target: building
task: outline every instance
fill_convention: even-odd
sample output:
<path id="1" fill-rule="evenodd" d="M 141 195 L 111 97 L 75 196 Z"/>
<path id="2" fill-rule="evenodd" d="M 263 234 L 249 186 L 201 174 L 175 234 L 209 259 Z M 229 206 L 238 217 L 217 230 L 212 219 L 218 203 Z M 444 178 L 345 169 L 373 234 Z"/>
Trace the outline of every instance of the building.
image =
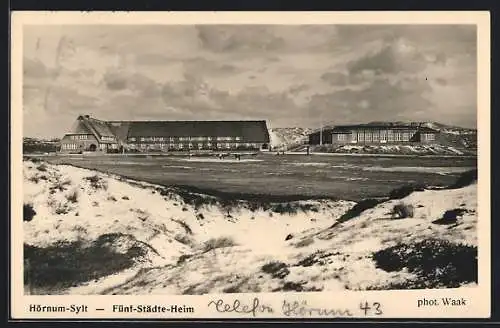
<path id="1" fill-rule="evenodd" d="M 125 151 L 142 152 L 157 152 L 203 150 L 209 151 L 228 150 L 267 150 L 269 146 L 269 134 L 266 122 L 262 121 L 103 121 L 85 115 L 78 117 L 71 129 L 61 140 L 61 152 L 71 153 L 92 152 L 121 152 Z"/>
<path id="2" fill-rule="evenodd" d="M 401 143 L 431 143 L 435 142 L 438 131 L 430 128 L 414 124 L 360 124 L 356 125 L 344 125 L 332 127 L 327 127 L 309 134 L 309 145 L 330 144 L 383 144 L 388 143 L 392 144 Z"/>

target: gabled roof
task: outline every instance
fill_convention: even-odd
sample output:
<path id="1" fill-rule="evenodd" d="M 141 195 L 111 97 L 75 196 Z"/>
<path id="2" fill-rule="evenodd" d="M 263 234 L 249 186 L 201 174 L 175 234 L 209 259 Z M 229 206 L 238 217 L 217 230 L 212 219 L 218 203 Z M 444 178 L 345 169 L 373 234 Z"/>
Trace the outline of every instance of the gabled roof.
<path id="1" fill-rule="evenodd" d="M 114 137 L 118 140 L 124 141 L 129 137 L 207 137 L 211 136 L 216 137 L 240 137 L 249 142 L 268 143 L 270 140 L 268 131 L 266 121 L 262 120 L 244 121 L 103 121 L 95 119 L 87 115 L 78 117 L 75 128 L 82 133 L 90 133 L 94 135 L 102 142 L 114 142 L 104 140 L 100 137 L 106 136 L 110 136 Z"/>
<path id="2" fill-rule="evenodd" d="M 108 123 L 103 121 L 92 118 L 86 115 L 84 116 L 80 115 L 77 119 L 77 122 L 79 122 L 80 126 L 83 126 L 98 139 L 101 141 L 99 142 L 108 143 L 113 141 L 102 140 L 102 137 L 106 136 L 107 137 L 115 137 L 114 133 L 111 130 L 108 125 Z"/>
<path id="3" fill-rule="evenodd" d="M 128 137 L 138 137 L 157 136 L 162 137 L 217 136 L 239 136 L 247 140 L 257 142 L 269 142 L 269 136 L 266 121 L 260 121 L 129 121 L 130 126 L 128 133 Z"/>

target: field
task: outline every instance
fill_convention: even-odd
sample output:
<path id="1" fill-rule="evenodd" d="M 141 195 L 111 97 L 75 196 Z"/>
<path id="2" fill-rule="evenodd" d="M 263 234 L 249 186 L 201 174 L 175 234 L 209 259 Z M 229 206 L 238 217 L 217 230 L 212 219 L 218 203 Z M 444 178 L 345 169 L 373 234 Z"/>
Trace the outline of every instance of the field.
<path id="1" fill-rule="evenodd" d="M 239 161 L 232 158 L 220 159 L 213 157 L 185 157 L 96 156 L 70 156 L 62 157 L 52 156 L 45 158 L 52 164 L 69 164 L 80 167 L 123 176 L 134 179 L 167 186 L 183 186 L 209 194 L 228 194 L 243 199 L 257 195 L 262 195 L 279 200 L 295 200 L 317 198 L 328 198 L 358 201 L 364 198 L 385 196 L 393 189 L 409 184 L 422 184 L 436 186 L 447 185 L 455 181 L 461 172 L 476 168 L 477 164 L 476 158 L 458 157 L 409 157 L 353 156 L 317 156 L 295 155 L 277 156 L 273 154 L 261 154 L 254 156 L 245 156 Z"/>

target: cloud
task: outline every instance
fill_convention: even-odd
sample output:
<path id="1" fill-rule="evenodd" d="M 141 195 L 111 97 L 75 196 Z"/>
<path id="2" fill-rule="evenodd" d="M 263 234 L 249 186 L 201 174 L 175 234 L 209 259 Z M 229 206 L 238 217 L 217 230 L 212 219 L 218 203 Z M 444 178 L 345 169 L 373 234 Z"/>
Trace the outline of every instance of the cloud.
<path id="1" fill-rule="evenodd" d="M 23 88 L 25 117 L 31 117 L 47 124 L 33 124 L 26 122 L 25 133 L 35 135 L 60 135 L 70 126 L 75 117 L 83 112 L 105 119 L 266 119 L 274 126 L 317 126 L 320 120 L 355 123 L 373 120 L 442 120 L 445 116 L 448 123 L 474 126 L 476 113 L 476 32 L 474 26 L 417 25 L 409 26 L 375 25 L 207 25 L 73 26 L 41 26 L 27 27 L 24 32 Z"/>

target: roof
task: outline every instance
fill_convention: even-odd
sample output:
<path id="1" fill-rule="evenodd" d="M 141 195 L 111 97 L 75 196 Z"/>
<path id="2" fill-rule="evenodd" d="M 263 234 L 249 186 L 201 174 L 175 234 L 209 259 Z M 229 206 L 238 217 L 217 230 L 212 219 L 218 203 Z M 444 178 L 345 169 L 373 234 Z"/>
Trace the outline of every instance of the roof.
<path id="1" fill-rule="evenodd" d="M 92 118 L 86 118 L 86 123 L 90 124 L 92 128 L 96 131 L 99 136 L 114 136 L 114 135 L 107 123 L 107 122 L 102 121 Z"/>
<path id="2" fill-rule="evenodd" d="M 129 126 L 128 137 L 153 136 L 163 137 L 214 136 L 239 136 L 246 140 L 256 142 L 269 142 L 269 135 L 266 122 L 262 121 L 129 121 Z"/>
<path id="3" fill-rule="evenodd" d="M 218 121 L 102 121 L 91 117 L 87 115 L 80 115 L 72 129 L 76 133 L 92 133 L 103 142 L 116 142 L 104 140 L 100 137 L 107 136 L 116 137 L 116 139 L 124 141 L 129 137 L 206 137 L 210 136 L 217 137 L 240 137 L 249 142 L 255 142 L 268 143 L 270 139 L 266 121 L 262 120 Z"/>

